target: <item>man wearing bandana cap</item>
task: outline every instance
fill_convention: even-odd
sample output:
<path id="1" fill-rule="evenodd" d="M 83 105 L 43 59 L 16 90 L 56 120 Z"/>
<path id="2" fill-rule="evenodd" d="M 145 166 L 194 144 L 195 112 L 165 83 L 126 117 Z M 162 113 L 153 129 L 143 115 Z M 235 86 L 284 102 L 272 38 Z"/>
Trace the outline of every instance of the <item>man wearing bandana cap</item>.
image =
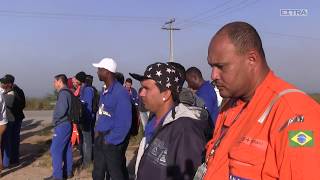
<path id="1" fill-rule="evenodd" d="M 145 136 L 141 142 L 139 149 L 136 167 L 137 180 L 147 180 L 152 179 L 156 180 L 169 179 L 192 179 L 195 172 L 195 167 L 201 164 L 202 156 L 204 152 L 204 147 L 206 143 L 205 132 L 208 126 L 208 122 L 200 119 L 200 110 L 195 113 L 179 102 L 178 94 L 181 90 L 181 75 L 174 66 L 164 63 L 159 62 L 149 65 L 146 69 L 143 75 L 128 73 L 135 79 L 140 81 L 142 88 L 140 95 L 146 109 L 155 114 L 149 120 L 145 130 Z"/>

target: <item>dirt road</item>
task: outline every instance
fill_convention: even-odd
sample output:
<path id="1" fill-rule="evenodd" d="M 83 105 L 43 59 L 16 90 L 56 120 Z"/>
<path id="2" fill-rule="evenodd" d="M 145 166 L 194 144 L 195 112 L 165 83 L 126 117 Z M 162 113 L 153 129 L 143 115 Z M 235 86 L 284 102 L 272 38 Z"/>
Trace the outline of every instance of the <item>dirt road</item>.
<path id="1" fill-rule="evenodd" d="M 2 171 L 1 176 L 1 180 L 42 180 L 43 178 L 51 175 L 51 158 L 49 153 L 49 149 L 51 141 L 52 131 L 51 123 L 52 115 L 52 111 L 26 111 L 25 113 L 26 117 L 23 122 L 21 132 L 20 155 L 20 165 L 6 169 Z M 134 160 L 134 152 L 137 148 L 136 142 L 128 146 L 127 155 L 127 162 L 129 166 L 129 171 L 132 175 Z M 80 170 L 76 169 L 74 171 L 75 176 L 71 179 L 77 180 L 80 179 L 82 180 L 91 179 L 91 170 L 78 171 Z M 76 150 L 74 154 L 80 154 Z"/>

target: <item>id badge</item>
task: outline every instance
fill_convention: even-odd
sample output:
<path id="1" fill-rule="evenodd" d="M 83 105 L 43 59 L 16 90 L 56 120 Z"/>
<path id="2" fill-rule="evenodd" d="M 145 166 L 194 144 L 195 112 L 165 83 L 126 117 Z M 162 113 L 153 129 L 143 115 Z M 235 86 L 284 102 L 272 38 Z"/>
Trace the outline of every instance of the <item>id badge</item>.
<path id="1" fill-rule="evenodd" d="M 203 178 L 207 171 L 207 167 L 206 163 L 202 163 L 204 164 L 200 164 L 202 165 L 198 167 L 200 168 L 198 168 L 194 177 L 193 180 L 203 180 Z"/>

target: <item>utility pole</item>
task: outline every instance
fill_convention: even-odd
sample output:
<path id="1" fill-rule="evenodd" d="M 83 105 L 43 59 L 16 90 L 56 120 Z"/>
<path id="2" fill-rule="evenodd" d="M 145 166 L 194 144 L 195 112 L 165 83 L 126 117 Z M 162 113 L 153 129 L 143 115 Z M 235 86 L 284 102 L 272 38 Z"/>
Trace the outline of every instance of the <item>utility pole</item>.
<path id="1" fill-rule="evenodd" d="M 175 19 L 173 18 L 168 21 L 166 22 L 165 23 L 162 28 L 164 30 L 168 30 L 169 32 L 169 39 L 170 37 L 169 44 L 169 49 L 170 47 L 169 52 L 170 50 L 169 55 L 169 61 L 172 62 L 173 62 L 173 31 L 176 30 L 181 30 L 178 28 L 174 28 L 173 25 L 174 21 L 175 23 Z M 167 26 L 169 27 L 164 27 Z"/>

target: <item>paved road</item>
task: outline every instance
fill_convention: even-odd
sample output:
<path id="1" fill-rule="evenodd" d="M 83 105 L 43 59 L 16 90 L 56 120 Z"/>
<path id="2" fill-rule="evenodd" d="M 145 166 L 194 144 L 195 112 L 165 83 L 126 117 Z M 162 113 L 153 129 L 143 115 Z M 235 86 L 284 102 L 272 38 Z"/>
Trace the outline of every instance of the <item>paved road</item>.
<path id="1" fill-rule="evenodd" d="M 34 119 L 36 121 L 42 121 L 42 124 L 46 124 L 46 125 L 51 123 L 52 121 L 52 117 L 53 111 L 51 110 L 46 110 L 42 111 L 24 111 L 26 117 L 25 120 L 32 119 Z"/>

